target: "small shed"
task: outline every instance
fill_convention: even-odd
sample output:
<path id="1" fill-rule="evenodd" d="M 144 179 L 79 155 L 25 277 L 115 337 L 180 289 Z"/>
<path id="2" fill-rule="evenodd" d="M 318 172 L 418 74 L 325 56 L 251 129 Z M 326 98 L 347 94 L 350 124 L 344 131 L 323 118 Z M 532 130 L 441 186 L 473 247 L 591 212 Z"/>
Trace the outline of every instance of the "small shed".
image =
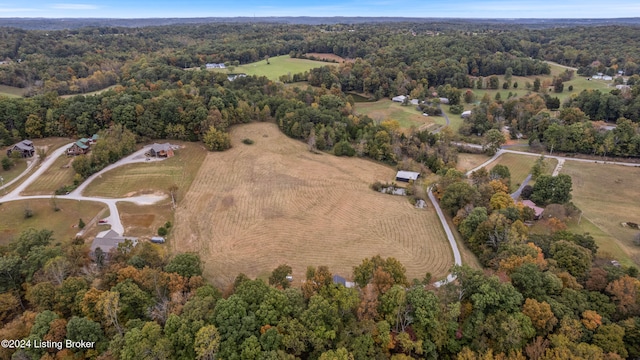
<path id="1" fill-rule="evenodd" d="M 466 118 L 470 117 L 472 112 L 469 110 L 463 112 L 462 111 L 461 116 L 463 119 Z"/>
<path id="2" fill-rule="evenodd" d="M 444 97 L 440 97 L 439 100 L 441 104 L 449 104 L 450 102 L 450 100 L 448 98 Z"/>
<path id="3" fill-rule="evenodd" d="M 415 181 L 419 178 L 420 174 L 420 173 L 416 172 L 406 171 L 401 170 L 397 172 L 396 177 L 396 181 L 400 181 L 405 182 Z"/>
<path id="4" fill-rule="evenodd" d="M 407 97 L 403 95 L 398 96 L 394 97 L 392 99 L 393 102 L 398 102 L 403 103 Z"/>
<path id="5" fill-rule="evenodd" d="M 354 282 L 347 281 L 344 277 L 337 275 L 333 275 L 332 280 L 334 284 L 340 284 L 348 288 L 352 288 L 356 285 L 355 284 Z"/>

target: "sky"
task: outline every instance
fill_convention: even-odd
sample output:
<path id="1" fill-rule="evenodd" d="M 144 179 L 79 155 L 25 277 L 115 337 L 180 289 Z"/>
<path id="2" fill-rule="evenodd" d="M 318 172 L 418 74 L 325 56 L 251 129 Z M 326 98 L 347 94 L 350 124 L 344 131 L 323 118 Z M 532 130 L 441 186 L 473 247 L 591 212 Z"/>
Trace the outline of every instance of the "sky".
<path id="1" fill-rule="evenodd" d="M 427 17 L 472 18 L 601 18 L 640 17 L 640 0 L 617 0 L 613 2 L 598 0 L 434 0 L 229 0 L 185 0 L 87 0 L 80 2 L 53 2 L 44 0 L 18 1 L 13 0 L 5 2 L 0 1 L 0 27 L 2 23 L 1 18 L 15 17 L 78 18 L 156 18 L 179 17 L 217 17 L 319 16 L 344 16 Z"/>

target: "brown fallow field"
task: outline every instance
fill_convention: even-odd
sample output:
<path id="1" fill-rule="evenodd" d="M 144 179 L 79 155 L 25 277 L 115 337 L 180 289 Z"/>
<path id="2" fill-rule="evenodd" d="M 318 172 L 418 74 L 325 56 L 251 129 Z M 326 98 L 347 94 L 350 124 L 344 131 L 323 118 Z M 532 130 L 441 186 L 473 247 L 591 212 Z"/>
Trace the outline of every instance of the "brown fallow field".
<path id="1" fill-rule="evenodd" d="M 396 170 L 381 164 L 357 158 L 342 158 L 327 154 L 310 153 L 305 144 L 288 138 L 273 124 L 254 123 L 235 127 L 231 131 L 233 147 L 228 151 L 208 154 L 186 195 L 179 201 L 171 244 L 174 252 L 192 251 L 200 254 L 205 264 L 205 275 L 221 286 L 230 282 L 241 272 L 251 277 L 265 277 L 280 264 L 288 264 L 293 267 L 294 284 L 303 279 L 307 266 L 327 265 L 333 273 L 349 277 L 353 268 L 365 258 L 378 255 L 395 257 L 406 266 L 408 278 L 423 278 L 428 271 L 438 278 L 444 276 L 453 264 L 452 254 L 436 214 L 430 205 L 425 211 L 414 208 L 406 198 L 373 192 L 368 186 L 376 180 L 393 181 Z M 247 138 L 254 140 L 254 145 L 245 145 L 240 141 Z"/>

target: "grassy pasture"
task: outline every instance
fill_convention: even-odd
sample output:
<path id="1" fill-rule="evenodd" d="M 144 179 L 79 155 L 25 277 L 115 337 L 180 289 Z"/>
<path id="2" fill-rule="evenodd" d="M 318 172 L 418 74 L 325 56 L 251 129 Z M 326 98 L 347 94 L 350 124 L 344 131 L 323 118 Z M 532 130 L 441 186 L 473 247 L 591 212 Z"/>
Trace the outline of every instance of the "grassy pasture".
<path id="1" fill-rule="evenodd" d="M 15 165 L 8 170 L 3 170 L 0 166 L 0 176 L 2 177 L 5 184 L 11 181 L 18 176 L 28 168 L 27 160 L 29 159 L 24 159 L 13 159 Z"/>
<path id="2" fill-rule="evenodd" d="M 4 85 L 0 85 L 0 96 L 4 96 L 12 98 L 19 98 L 24 96 L 27 90 L 28 89 L 15 87 Z"/>
<path id="3" fill-rule="evenodd" d="M 24 190 L 23 195 L 41 195 L 54 194 L 55 190 L 56 190 L 63 186 L 72 184 L 75 173 L 72 166 L 73 157 L 68 157 L 63 154 L 39 177 L 30 185 Z"/>
<path id="4" fill-rule="evenodd" d="M 573 201 L 583 212 L 583 216 L 580 226 L 575 227 L 592 233 L 596 239 L 602 251 L 607 252 L 616 257 L 620 261 L 629 265 L 631 261 L 640 267 L 640 247 L 633 245 L 633 238 L 639 231 L 622 227 L 620 223 L 628 221 L 640 223 L 640 205 L 638 201 L 640 197 L 640 169 L 636 167 L 627 167 L 612 165 L 580 163 L 570 161 L 566 161 L 560 173 L 571 175 L 573 182 Z"/>
<path id="5" fill-rule="evenodd" d="M 390 99 L 382 99 L 375 102 L 364 102 L 355 104 L 355 109 L 357 113 L 366 115 L 373 119 L 382 121 L 391 119 L 396 120 L 399 122 L 401 128 L 407 129 L 413 127 L 419 128 L 421 126 L 434 124 L 434 122 L 444 125 L 445 121 L 444 117 L 430 117 L 423 116 L 421 112 L 417 111 L 414 105 L 404 106 L 399 103 L 391 101 Z"/>
<path id="6" fill-rule="evenodd" d="M 515 191 L 526 178 L 531 171 L 531 169 L 538 158 L 533 156 L 522 155 L 507 153 L 501 155 L 498 159 L 487 166 L 487 170 L 490 170 L 498 164 L 507 166 L 509 168 L 511 176 L 511 191 Z M 544 174 L 551 174 L 557 164 L 557 160 L 546 158 L 545 161 L 545 165 Z M 533 185 L 535 181 L 531 180 L 528 184 Z"/>
<path id="7" fill-rule="evenodd" d="M 47 229 L 54 231 L 55 238 L 59 241 L 66 241 L 75 237 L 76 233 L 81 229 L 77 227 L 80 217 L 87 223 L 107 206 L 96 202 L 69 200 L 55 199 L 61 211 L 54 211 L 51 199 L 33 199 L 27 200 L 9 202 L 0 204 L 0 245 L 4 245 L 8 243 L 23 231 L 30 228 Z M 26 208 L 30 208 L 33 212 L 33 217 L 25 219 L 24 214 Z"/>
<path id="8" fill-rule="evenodd" d="M 168 193 L 168 188 L 175 183 L 178 187 L 178 198 L 184 195 L 191 184 L 207 152 L 200 143 L 194 143 L 171 141 L 183 147 L 175 151 L 175 156 L 166 160 L 143 163 L 128 164 L 109 171 L 93 181 L 86 189 L 84 193 L 85 196 L 97 196 L 117 198 L 131 196 L 138 194 L 160 192 Z"/>
<path id="9" fill-rule="evenodd" d="M 195 251 L 204 259 L 205 276 L 219 284 L 230 283 L 240 272 L 252 277 L 265 277 L 281 263 L 292 265 L 295 284 L 303 279 L 307 266 L 327 265 L 333 273 L 349 276 L 363 258 L 378 255 L 395 257 L 406 266 L 409 278 L 422 278 L 428 271 L 438 278 L 445 275 L 453 263 L 452 254 L 436 214 L 430 205 L 426 210 L 415 209 L 405 198 L 373 192 L 368 186 L 376 180 L 393 181 L 395 169 L 368 160 L 310 153 L 305 144 L 288 138 L 282 134 L 274 124 L 254 123 L 233 127 L 231 133 L 233 146 L 229 151 L 208 154 L 185 198 L 181 200 L 175 214 L 175 224 L 170 245 L 174 251 Z M 256 143 L 249 146 L 240 142 L 247 137 Z"/>
<path id="10" fill-rule="evenodd" d="M 211 71 L 218 71 L 228 73 L 244 73 L 248 75 L 265 76 L 271 80 L 277 81 L 282 75 L 302 73 L 311 69 L 329 65 L 338 65 L 333 63 L 303 59 L 290 58 L 288 54 L 275 57 L 269 58 L 269 65 L 265 59 L 257 62 L 233 67 L 233 72 L 229 68 L 223 69 L 211 69 Z"/>
<path id="11" fill-rule="evenodd" d="M 74 97 L 79 95 L 86 96 L 90 96 L 97 95 L 101 93 L 109 90 L 114 88 L 119 85 L 113 85 L 102 89 L 90 92 L 85 93 L 73 94 L 63 95 L 59 97 L 64 98 L 69 98 Z"/>

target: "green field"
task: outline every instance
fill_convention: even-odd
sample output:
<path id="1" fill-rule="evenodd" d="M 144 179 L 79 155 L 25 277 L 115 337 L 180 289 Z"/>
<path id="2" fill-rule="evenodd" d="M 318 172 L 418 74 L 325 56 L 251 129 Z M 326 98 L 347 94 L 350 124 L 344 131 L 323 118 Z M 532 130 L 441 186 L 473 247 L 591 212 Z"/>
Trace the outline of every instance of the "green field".
<path id="1" fill-rule="evenodd" d="M 499 164 L 507 166 L 509 168 L 511 176 L 511 191 L 515 191 L 526 178 L 531 171 L 531 169 L 538 158 L 534 156 L 522 155 L 508 153 L 504 153 L 495 161 L 488 166 L 487 167 L 487 171 Z M 557 164 L 557 160 L 548 158 L 544 160 L 546 165 L 543 174 L 551 174 Z M 530 181 L 528 184 L 533 185 L 534 181 Z"/>
<path id="2" fill-rule="evenodd" d="M 464 121 L 459 114 L 454 114 L 450 112 L 450 105 L 441 105 L 442 110 L 448 117 L 450 122 L 449 127 L 455 132 L 453 133 L 458 133 L 459 128 L 461 127 Z M 442 125 L 446 125 L 446 119 L 442 116 L 433 117 L 434 121 L 438 124 Z"/>
<path id="3" fill-rule="evenodd" d="M 114 88 L 119 85 L 113 85 L 102 89 L 90 92 L 85 93 L 73 94 L 63 95 L 59 97 L 63 98 L 69 98 L 80 95 L 85 96 L 90 96 L 97 95 L 103 92 L 110 90 Z"/>
<path id="4" fill-rule="evenodd" d="M 326 62 L 292 58 L 288 54 L 275 57 L 269 58 L 269 65 L 265 59 L 257 62 L 233 67 L 229 67 L 225 69 L 213 69 L 210 71 L 217 71 L 236 74 L 240 73 L 244 73 L 248 75 L 265 76 L 271 80 L 277 81 L 283 75 L 293 75 L 299 73 L 303 73 L 311 69 L 326 66 L 335 66 L 338 64 Z"/>
<path id="5" fill-rule="evenodd" d="M 15 98 L 23 97 L 27 90 L 23 88 L 19 88 L 5 85 L 0 85 L 0 96 L 4 96 L 8 97 Z"/>
<path id="6" fill-rule="evenodd" d="M 208 153 L 201 144 L 197 143 L 180 142 L 172 141 L 173 143 L 185 146 L 175 151 L 175 157 L 156 162 L 128 164 L 109 171 L 93 181 L 84 192 L 84 196 L 99 196 L 116 198 L 130 196 L 141 193 L 160 192 L 168 193 L 169 186 L 175 184 L 179 187 L 178 196 L 186 193 L 202 162 Z"/>
<path id="7" fill-rule="evenodd" d="M 77 227 L 80 217 L 87 223 L 107 206 L 100 203 L 86 201 L 66 200 L 56 199 L 57 206 L 61 209 L 58 211 L 54 211 L 51 199 L 34 199 L 30 200 L 16 201 L 0 204 L 0 245 L 5 245 L 13 239 L 23 231 L 30 228 L 42 229 L 46 229 L 54 231 L 54 236 L 57 241 L 66 241 L 75 237 L 79 230 Z M 25 209 L 31 209 L 33 212 L 33 217 L 25 219 Z"/>
<path id="8" fill-rule="evenodd" d="M 612 165 L 582 163 L 566 161 L 560 173 L 571 175 L 573 182 L 573 203 L 584 212 L 580 226 L 575 226 L 583 232 L 587 231 L 594 235 L 602 251 L 608 253 L 623 263 L 629 265 L 633 262 L 640 267 L 640 247 L 633 245 L 633 238 L 639 231 L 620 226 L 622 222 L 631 222 L 640 223 L 640 204 L 638 200 L 640 196 L 640 170 L 636 167 L 627 167 Z"/>
<path id="9" fill-rule="evenodd" d="M 391 120 L 395 120 L 399 122 L 401 128 L 408 129 L 412 127 L 418 128 L 424 125 L 431 125 L 435 123 L 444 125 L 445 121 L 444 117 L 430 117 L 423 116 L 421 112 L 417 111 L 413 105 L 405 106 L 387 99 L 382 99 L 375 102 L 363 102 L 355 104 L 355 111 L 359 114 L 366 115 L 373 119 L 378 121 Z"/>
<path id="10" fill-rule="evenodd" d="M 4 170 L 0 167 L 0 175 L 3 179 L 4 184 L 8 183 L 18 176 L 24 171 L 26 170 L 27 166 L 27 159 L 13 159 L 15 165 L 8 170 Z"/>

